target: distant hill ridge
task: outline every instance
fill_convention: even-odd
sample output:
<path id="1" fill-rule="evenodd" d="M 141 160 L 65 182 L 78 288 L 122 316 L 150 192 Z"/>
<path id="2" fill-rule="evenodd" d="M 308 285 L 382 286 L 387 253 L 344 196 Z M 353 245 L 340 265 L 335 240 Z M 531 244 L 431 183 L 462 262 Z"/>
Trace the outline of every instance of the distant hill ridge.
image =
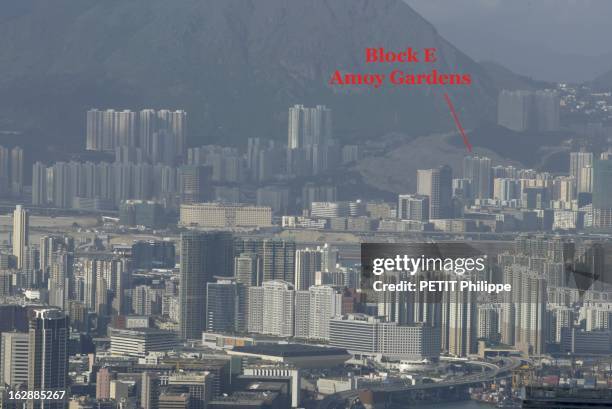
<path id="1" fill-rule="evenodd" d="M 371 138 L 393 131 L 415 134 L 452 129 L 452 122 L 439 90 L 427 89 L 386 88 L 373 91 L 341 92 L 326 85 L 334 69 L 366 70 L 362 56 L 367 46 L 383 46 L 388 49 L 437 47 L 439 60 L 431 67 L 443 72 L 469 72 L 475 81 L 469 88 L 448 88 L 466 126 L 494 117 L 498 89 L 508 83 L 516 87 L 529 86 L 529 80 L 498 69 L 495 75 L 458 50 L 438 34 L 434 27 L 401 0 L 103 0 L 4 0 L 0 7 L 0 130 L 26 130 L 46 137 L 49 144 L 84 146 L 84 112 L 90 108 L 140 109 L 145 107 L 185 109 L 189 114 L 189 132 L 192 144 L 223 142 L 240 144 L 249 136 L 285 138 L 287 107 L 295 103 L 325 104 L 333 108 L 337 136 L 345 140 Z"/>

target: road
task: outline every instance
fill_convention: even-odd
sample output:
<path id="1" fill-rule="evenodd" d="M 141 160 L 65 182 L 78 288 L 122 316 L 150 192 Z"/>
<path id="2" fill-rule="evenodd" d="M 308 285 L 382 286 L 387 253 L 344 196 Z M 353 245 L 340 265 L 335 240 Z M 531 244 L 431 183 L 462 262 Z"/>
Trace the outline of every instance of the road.
<path id="1" fill-rule="evenodd" d="M 396 392 L 412 390 L 423 390 L 448 387 L 466 386 L 491 381 L 500 377 L 504 377 L 511 374 L 512 370 L 516 369 L 524 362 L 518 358 L 503 358 L 504 365 L 500 366 L 490 363 L 479 361 L 463 361 L 471 365 L 482 366 L 488 370 L 478 374 L 460 378 L 450 381 L 445 381 L 434 383 L 411 385 L 393 385 L 368 388 L 374 391 L 391 392 Z M 351 390 L 342 392 L 328 396 L 319 402 L 316 409 L 333 409 L 343 407 L 344 403 L 348 400 L 352 401 L 358 397 L 359 390 Z"/>

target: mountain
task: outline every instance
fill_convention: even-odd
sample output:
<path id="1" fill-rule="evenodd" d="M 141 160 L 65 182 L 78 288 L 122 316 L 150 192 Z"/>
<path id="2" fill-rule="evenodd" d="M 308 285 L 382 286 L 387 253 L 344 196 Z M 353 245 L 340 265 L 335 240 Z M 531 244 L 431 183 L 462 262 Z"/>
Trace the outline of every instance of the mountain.
<path id="1" fill-rule="evenodd" d="M 434 64 L 400 67 L 406 71 L 427 72 L 434 68 L 441 72 L 470 73 L 474 80 L 473 86 L 447 88 L 466 126 L 494 118 L 496 98 L 500 85 L 523 81 L 504 72 L 504 80 L 496 84 L 496 77 L 440 36 L 434 27 L 401 0 L 103 0 L 4 0 L 0 6 L 0 131 L 18 131 L 24 136 L 20 143 L 38 145 L 43 135 L 46 144 L 77 152 L 84 146 L 85 110 L 92 108 L 140 109 L 145 107 L 183 109 L 189 113 L 190 143 L 242 143 L 249 135 L 285 139 L 288 106 L 296 103 L 329 105 L 334 111 L 334 124 L 337 136 L 345 140 L 374 138 L 390 131 L 416 135 L 452 129 L 453 125 L 442 97 L 443 89 L 404 87 L 388 87 L 376 90 L 331 88 L 328 83 L 332 71 L 392 71 L 390 66 L 369 66 L 364 63 L 365 48 L 383 46 L 390 50 L 430 47 L 438 48 L 438 61 Z"/>
<path id="2" fill-rule="evenodd" d="M 490 61 L 480 61 L 480 65 L 485 71 L 488 77 L 491 78 L 497 87 L 503 89 L 510 89 L 533 90 L 543 88 L 554 88 L 555 84 L 547 82 L 535 80 L 529 77 L 517 74 L 507 68 L 496 62 Z"/>

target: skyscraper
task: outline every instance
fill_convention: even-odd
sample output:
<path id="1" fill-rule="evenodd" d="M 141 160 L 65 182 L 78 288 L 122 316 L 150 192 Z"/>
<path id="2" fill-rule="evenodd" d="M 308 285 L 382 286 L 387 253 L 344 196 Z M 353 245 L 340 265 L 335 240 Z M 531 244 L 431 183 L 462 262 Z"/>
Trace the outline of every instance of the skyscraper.
<path id="1" fill-rule="evenodd" d="M 488 157 L 470 156 L 464 157 L 463 166 L 463 177 L 471 181 L 471 189 L 474 199 L 487 199 L 492 197 L 493 180 L 492 175 L 491 161 Z"/>
<path id="2" fill-rule="evenodd" d="M 559 127 L 560 98 L 557 92 L 553 90 L 540 90 L 536 91 L 520 90 L 512 91 L 504 90 L 500 92 L 498 102 L 498 124 L 512 130 L 519 132 L 523 132 L 528 130 L 549 131 L 556 131 Z"/>
<path id="3" fill-rule="evenodd" d="M 39 391 L 57 391 L 64 394 L 67 388 L 68 368 L 68 343 L 69 331 L 68 318 L 61 311 L 53 309 L 41 309 L 33 311 L 34 316 L 30 319 L 29 334 L 29 359 L 28 390 Z M 62 401 L 46 400 L 36 400 L 28 401 L 28 408 L 33 409 L 57 409 L 64 408 L 66 404 L 66 395 Z"/>
<path id="4" fill-rule="evenodd" d="M 159 389 L 160 387 L 160 381 L 157 373 L 152 372 L 148 372 L 146 371 L 142 373 L 141 401 L 142 409 L 158 409 L 158 401 L 160 393 Z"/>
<path id="5" fill-rule="evenodd" d="M 241 238 L 236 240 L 235 247 L 235 254 L 248 253 L 255 253 L 261 261 L 261 274 L 260 276 L 262 281 L 277 280 L 282 280 L 290 283 L 294 283 L 295 267 L 295 260 L 296 244 L 292 241 L 273 239 L 263 239 Z"/>
<path id="6" fill-rule="evenodd" d="M 315 284 L 315 275 L 317 271 L 321 271 L 322 263 L 322 253 L 320 249 L 308 249 L 296 250 L 295 257 L 295 290 L 307 290 Z"/>
<path id="7" fill-rule="evenodd" d="M 553 90 L 537 90 L 534 94 L 535 125 L 535 130 L 547 132 L 556 131 L 559 129 L 560 115 L 560 98 L 557 92 Z"/>
<path id="8" fill-rule="evenodd" d="M 493 186 L 493 197 L 495 200 L 499 200 L 503 202 L 507 202 L 516 199 L 518 199 L 519 195 L 520 187 L 516 179 L 508 178 L 495 178 Z"/>
<path id="9" fill-rule="evenodd" d="M 137 127 L 136 114 L 130 110 L 118 111 L 111 109 L 104 111 L 93 109 L 87 112 L 86 150 L 114 152 L 115 148 L 123 146 L 136 147 L 136 131 Z"/>
<path id="10" fill-rule="evenodd" d="M 187 113 L 182 110 L 171 111 L 169 110 L 159 110 L 157 113 L 157 130 L 171 135 L 174 141 L 174 149 L 179 161 L 176 163 L 182 163 L 185 157 L 187 147 L 186 143 L 187 123 Z"/>
<path id="11" fill-rule="evenodd" d="M 582 150 L 578 152 L 570 152 L 570 164 L 569 175 L 573 177 L 577 184 L 579 183 L 582 177 L 582 173 L 584 168 L 593 166 L 593 153 Z"/>
<path id="12" fill-rule="evenodd" d="M 157 130 L 157 112 L 153 109 L 144 109 L 139 112 L 139 145 L 143 150 L 143 151 L 149 158 L 152 156 L 153 148 L 153 136 Z"/>
<path id="13" fill-rule="evenodd" d="M 429 196 L 421 195 L 413 195 L 409 194 L 407 195 L 399 195 L 398 202 L 397 215 L 398 219 L 402 220 L 429 221 Z"/>
<path id="14" fill-rule="evenodd" d="M 10 160 L 9 149 L 0 145 L 0 197 L 8 197 L 11 191 L 10 174 Z"/>
<path id="15" fill-rule="evenodd" d="M 86 149 L 88 150 L 99 151 L 103 150 L 103 116 L 102 112 L 96 109 L 92 109 L 87 112 L 86 117 Z"/>
<path id="16" fill-rule="evenodd" d="M 471 291 L 449 291 L 444 294 L 445 301 L 447 299 L 449 316 L 448 323 L 448 351 L 451 356 L 464 357 L 474 352 L 476 347 L 477 323 L 475 297 Z"/>
<path id="17" fill-rule="evenodd" d="M 329 143 L 332 138 L 332 110 L 323 105 L 319 105 L 313 108 L 304 107 L 303 105 L 296 105 L 289 108 L 288 135 L 288 148 L 293 149 L 316 145 L 325 145 Z"/>
<path id="18" fill-rule="evenodd" d="M 70 283 L 73 277 L 72 273 L 74 260 L 73 255 L 66 252 L 59 252 L 53 255 L 53 261 L 51 265 L 48 285 L 49 297 L 49 304 L 62 309 L 67 309 L 67 302 L 70 298 Z"/>
<path id="19" fill-rule="evenodd" d="M 263 283 L 263 324 L 262 333 L 282 337 L 292 337 L 294 334 L 294 318 L 295 292 L 292 284 L 279 280 L 271 280 Z"/>
<path id="20" fill-rule="evenodd" d="M 429 197 L 429 219 L 444 219 L 451 218 L 452 214 L 452 170 L 449 166 L 445 165 L 438 168 L 423 170 L 417 170 L 417 194 Z"/>
<path id="21" fill-rule="evenodd" d="M 148 158 L 154 162 L 155 138 L 168 137 L 172 145 L 170 149 L 173 153 L 171 160 L 179 162 L 184 157 L 186 146 L 186 113 L 182 111 L 158 110 L 146 109 L 138 113 L 129 110 L 117 111 L 111 109 L 104 111 L 93 109 L 87 112 L 86 150 L 114 152 L 116 148 L 123 147 L 135 148 L 140 147 Z"/>
<path id="22" fill-rule="evenodd" d="M 11 151 L 11 192 L 14 197 L 19 197 L 21 196 L 24 184 L 24 150 L 20 147 L 14 147 Z"/>
<path id="23" fill-rule="evenodd" d="M 263 285 L 258 287 L 248 287 L 248 313 L 247 324 L 248 332 L 257 333 L 263 333 L 263 321 L 264 299 L 264 289 Z"/>
<path id="24" fill-rule="evenodd" d="M 32 204 L 36 206 L 44 206 L 47 202 L 47 169 L 45 165 L 40 162 L 36 162 L 33 166 L 32 183 Z"/>
<path id="25" fill-rule="evenodd" d="M 593 187 L 593 168 L 591 164 L 582 168 L 580 172 L 580 178 L 577 182 L 577 193 L 592 193 Z"/>
<path id="26" fill-rule="evenodd" d="M 233 272 L 233 238 L 231 234 L 226 232 L 198 232 L 192 231 L 181 234 L 180 271 L 179 304 L 180 308 L 179 334 L 182 339 L 199 339 L 205 328 L 206 296 L 207 283 L 213 281 L 213 276 L 230 276 Z"/>
<path id="27" fill-rule="evenodd" d="M 512 130 L 520 132 L 527 130 L 530 126 L 531 116 L 531 95 L 529 91 L 524 91 L 520 90 L 514 91 L 503 90 L 499 95 L 498 104 L 498 124 Z"/>
<path id="28" fill-rule="evenodd" d="M 612 228 L 612 159 L 599 159 L 594 161 L 593 168 L 593 227 L 598 228 Z"/>
<path id="29" fill-rule="evenodd" d="M 101 400 L 105 400 L 110 399 L 110 385 L 113 378 L 113 374 L 108 367 L 104 367 L 98 370 L 96 378 L 96 399 Z"/>
<path id="30" fill-rule="evenodd" d="M 29 216 L 27 210 L 20 205 L 17 205 L 13 214 L 13 235 L 12 239 L 13 243 L 13 254 L 17 259 L 17 264 L 18 268 L 22 268 L 24 261 L 26 247 L 29 245 Z"/>
<path id="31" fill-rule="evenodd" d="M 212 172 L 212 168 L 208 166 L 198 165 L 186 165 L 181 168 L 181 203 L 186 204 L 200 203 L 210 201 L 212 197 L 212 189 L 211 184 Z"/>
<path id="32" fill-rule="evenodd" d="M 333 142 L 332 135 L 332 111 L 321 104 L 311 109 L 299 104 L 289 108 L 288 127 L 288 133 L 287 170 L 291 173 L 299 175 L 318 174 L 328 168 L 328 155 Z"/>
<path id="33" fill-rule="evenodd" d="M 220 279 L 216 282 L 211 282 L 207 283 L 206 296 L 206 331 L 211 332 L 232 333 L 236 331 L 239 302 L 238 285 L 235 281 L 228 279 Z"/>
<path id="34" fill-rule="evenodd" d="M 86 306 L 91 310 L 95 310 L 96 306 L 97 286 L 97 261 L 88 259 L 83 262 L 83 274 L 84 282 L 83 301 Z"/>
<path id="35" fill-rule="evenodd" d="M 261 259 L 254 253 L 242 253 L 235 257 L 234 266 L 234 275 L 236 282 L 246 287 L 261 285 L 262 280 L 261 273 Z"/>
<path id="36" fill-rule="evenodd" d="M 502 342 L 514 345 L 522 351 L 529 354 L 540 355 L 545 351 L 546 325 L 546 311 L 547 299 L 546 280 L 542 275 L 522 265 L 512 264 L 504 269 L 504 282 L 512 285 L 513 290 L 507 297 L 507 302 L 502 303 Z"/>
<path id="37" fill-rule="evenodd" d="M 322 285 L 324 286 L 311 286 L 308 292 L 310 297 L 308 321 L 309 335 L 309 339 L 320 340 L 329 340 L 330 336 L 330 320 L 335 317 L 341 314 L 341 295 L 337 293 L 335 289 L 330 286 Z"/>

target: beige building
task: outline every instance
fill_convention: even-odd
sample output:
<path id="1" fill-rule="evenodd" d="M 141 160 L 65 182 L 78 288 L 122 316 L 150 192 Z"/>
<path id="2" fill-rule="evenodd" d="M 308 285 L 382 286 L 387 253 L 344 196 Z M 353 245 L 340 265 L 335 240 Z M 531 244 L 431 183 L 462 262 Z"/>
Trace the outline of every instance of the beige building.
<path id="1" fill-rule="evenodd" d="M 272 225 L 272 209 L 269 207 L 262 207 L 234 204 L 208 203 L 198 203 L 194 204 L 187 204 L 181 205 L 180 212 L 180 224 L 183 226 L 189 226 L 211 228 L 255 227 L 267 227 Z"/>

